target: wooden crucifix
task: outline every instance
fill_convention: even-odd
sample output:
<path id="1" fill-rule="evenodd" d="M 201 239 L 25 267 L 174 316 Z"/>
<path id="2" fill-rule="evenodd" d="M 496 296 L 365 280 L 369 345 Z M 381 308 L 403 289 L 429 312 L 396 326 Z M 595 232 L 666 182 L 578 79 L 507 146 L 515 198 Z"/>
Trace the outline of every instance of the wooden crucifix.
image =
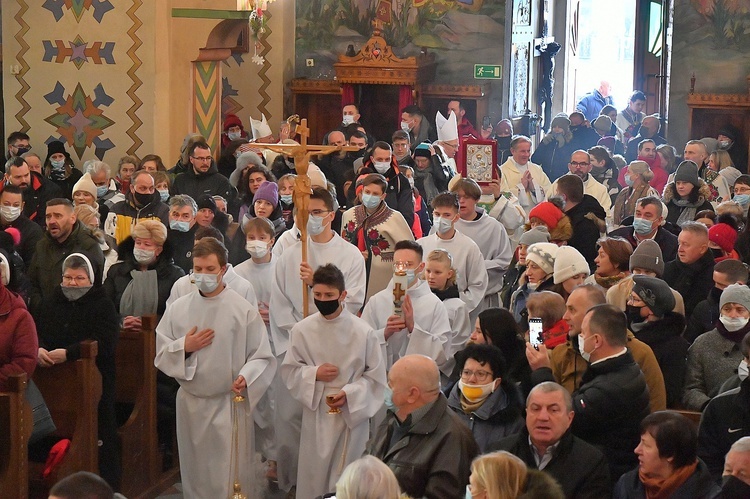
<path id="1" fill-rule="evenodd" d="M 302 262 L 307 262 L 307 224 L 309 217 L 309 201 L 312 191 L 311 182 L 308 172 L 310 156 L 322 156 L 342 151 L 358 151 L 358 146 L 338 146 L 308 145 L 309 129 L 307 125 L 307 119 L 302 119 L 300 124 L 296 125 L 295 131 L 300 137 L 300 144 L 275 144 L 253 143 L 252 146 L 261 149 L 267 149 L 294 158 L 296 176 L 293 194 L 293 200 L 296 211 L 295 223 L 300 233 L 300 241 L 302 245 Z M 307 285 L 303 281 L 303 313 L 306 318 L 309 311 L 309 295 Z"/>

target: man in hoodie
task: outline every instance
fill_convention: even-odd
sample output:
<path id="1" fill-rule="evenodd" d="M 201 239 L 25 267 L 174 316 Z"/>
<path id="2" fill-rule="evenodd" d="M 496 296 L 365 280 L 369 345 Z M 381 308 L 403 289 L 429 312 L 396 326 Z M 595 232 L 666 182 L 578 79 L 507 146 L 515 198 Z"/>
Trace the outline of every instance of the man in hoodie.
<path id="1" fill-rule="evenodd" d="M 573 230 L 573 235 L 567 244 L 578 249 L 590 265 L 592 274 L 595 269 L 594 260 L 597 256 L 597 247 L 596 243 L 601 234 L 606 228 L 605 220 L 606 213 L 598 201 L 589 194 L 584 194 L 584 183 L 577 175 L 563 175 L 557 182 L 557 190 L 556 194 L 565 200 L 564 212 L 570 220 Z"/>
<path id="2" fill-rule="evenodd" d="M 139 170 L 133 175 L 126 199 L 113 205 L 104 224 L 104 232 L 115 238 L 117 245 L 130 235 L 133 227 L 140 220 L 149 219 L 160 220 L 165 226 L 169 226 L 169 208 L 162 202 L 159 194 L 155 189 L 153 176 L 145 170 Z"/>
<path id="3" fill-rule="evenodd" d="M 177 176 L 172 187 L 172 195 L 183 194 L 188 195 L 194 199 L 198 199 L 201 195 L 206 194 L 210 196 L 219 195 L 225 198 L 231 205 L 237 196 L 237 191 L 230 183 L 228 179 L 219 173 L 217 167 L 212 160 L 211 150 L 209 145 L 205 142 L 196 142 L 191 149 L 189 157 L 191 168 Z"/>

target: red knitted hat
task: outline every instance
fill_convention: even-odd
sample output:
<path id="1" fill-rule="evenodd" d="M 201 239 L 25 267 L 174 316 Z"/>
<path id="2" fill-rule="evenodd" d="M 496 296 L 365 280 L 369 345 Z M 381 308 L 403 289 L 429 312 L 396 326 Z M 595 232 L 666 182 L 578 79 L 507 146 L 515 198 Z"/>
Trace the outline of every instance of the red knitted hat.
<path id="1" fill-rule="evenodd" d="M 239 126 L 243 131 L 244 128 L 240 118 L 233 114 L 227 114 L 224 120 L 223 129 L 226 132 L 231 126 Z"/>
<path id="2" fill-rule="evenodd" d="M 563 218 L 564 214 L 554 203 L 548 201 L 537 204 L 529 213 L 529 219 L 534 218 L 540 219 L 547 227 L 551 231 L 555 229 L 559 221 Z"/>
<path id="3" fill-rule="evenodd" d="M 710 228 L 708 231 L 709 235 L 709 240 L 720 247 L 725 253 L 730 253 L 733 251 L 737 237 L 737 231 L 729 225 L 725 223 L 718 223 Z"/>

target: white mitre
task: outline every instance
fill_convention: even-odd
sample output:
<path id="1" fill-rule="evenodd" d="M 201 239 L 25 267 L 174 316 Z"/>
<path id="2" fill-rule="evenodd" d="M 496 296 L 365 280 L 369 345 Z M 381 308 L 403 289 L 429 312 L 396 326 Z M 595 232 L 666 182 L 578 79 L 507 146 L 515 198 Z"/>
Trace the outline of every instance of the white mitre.
<path id="1" fill-rule="evenodd" d="M 452 111 L 447 119 L 438 111 L 436 115 L 436 124 L 438 140 L 444 142 L 458 140 L 458 132 L 456 114 Z"/>
<path id="2" fill-rule="evenodd" d="M 272 135 L 271 129 L 267 122 L 266 118 L 264 114 L 261 114 L 262 118 L 260 121 L 250 117 L 250 121 L 252 129 L 253 140 L 257 141 L 261 138 L 266 137 Z"/>

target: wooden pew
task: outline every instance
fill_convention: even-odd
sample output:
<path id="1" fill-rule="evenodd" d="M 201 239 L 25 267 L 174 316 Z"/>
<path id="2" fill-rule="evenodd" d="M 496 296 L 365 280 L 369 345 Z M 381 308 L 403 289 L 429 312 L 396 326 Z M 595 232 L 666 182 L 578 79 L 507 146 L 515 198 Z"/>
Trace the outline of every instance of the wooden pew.
<path id="1" fill-rule="evenodd" d="M 694 424 L 696 429 L 699 427 L 702 413 L 697 411 L 683 410 L 676 410 L 674 411 L 684 416 L 690 420 Z"/>
<path id="2" fill-rule="evenodd" d="M 0 392 L 0 496 L 4 499 L 26 499 L 28 494 L 27 444 L 33 423 L 30 409 L 25 402 L 25 394 L 27 383 L 27 375 L 24 373 L 10 376 L 8 380 L 9 392 Z"/>
<path id="3" fill-rule="evenodd" d="M 50 367 L 36 369 L 33 378 L 44 398 L 57 429 L 55 436 L 61 439 L 66 438 L 72 440 L 67 454 L 52 474 L 46 478 L 42 478 L 44 463 L 30 463 L 29 472 L 30 497 L 47 497 L 49 488 L 62 478 L 78 471 L 89 471 L 98 474 L 98 405 L 102 391 L 102 382 L 100 374 L 95 363 L 98 347 L 97 341 L 88 340 L 81 342 L 81 358 L 74 362 L 68 362 Z"/>
<path id="4" fill-rule="evenodd" d="M 116 401 L 119 413 L 123 407 L 131 411 L 129 417 L 120 427 L 118 431 L 121 440 L 122 468 L 121 492 L 127 497 L 134 498 L 139 496 L 156 482 L 161 471 L 158 449 L 157 427 L 156 370 L 154 366 L 156 316 L 143 316 L 141 331 L 133 332 L 124 330 L 120 332 L 116 355 Z"/>

